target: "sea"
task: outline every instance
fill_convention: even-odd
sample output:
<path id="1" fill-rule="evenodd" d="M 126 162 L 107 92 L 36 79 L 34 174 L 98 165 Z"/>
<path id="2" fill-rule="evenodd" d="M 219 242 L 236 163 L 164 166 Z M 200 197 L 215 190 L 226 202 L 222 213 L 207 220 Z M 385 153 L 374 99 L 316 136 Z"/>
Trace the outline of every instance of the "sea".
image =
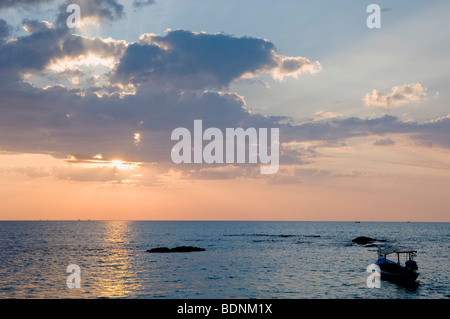
<path id="1" fill-rule="evenodd" d="M 251 299 L 446 299 L 450 297 L 449 273 L 450 223 L 395 222 L 270 222 L 248 221 L 0 221 L 0 299 L 114 298 L 137 299 L 220 299 L 238 298 Z M 379 239 L 378 245 L 415 249 L 420 274 L 417 285 L 410 287 L 382 280 L 378 288 L 369 285 L 367 268 L 377 260 L 377 246 L 357 245 L 351 241 L 360 235 Z M 191 246 L 206 249 L 194 252 L 150 253 L 146 251 L 158 247 L 174 248 L 179 246 Z"/>

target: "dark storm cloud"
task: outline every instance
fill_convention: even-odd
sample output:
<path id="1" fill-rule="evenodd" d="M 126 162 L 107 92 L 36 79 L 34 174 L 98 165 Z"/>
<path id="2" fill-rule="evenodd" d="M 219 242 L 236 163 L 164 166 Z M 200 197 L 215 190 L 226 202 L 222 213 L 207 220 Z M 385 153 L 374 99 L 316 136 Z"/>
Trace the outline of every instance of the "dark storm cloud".
<path id="1" fill-rule="evenodd" d="M 121 56 L 127 45 L 122 41 L 105 41 L 99 38 L 87 38 L 69 33 L 67 28 L 55 28 L 50 23 L 27 20 L 23 23 L 25 28 L 29 33 L 29 35 L 18 38 L 14 41 L 0 45 L 0 70 L 3 74 L 7 74 L 15 79 L 27 73 L 38 73 L 43 70 L 53 61 L 66 57 L 77 57 L 81 55 L 94 54 L 99 57 L 114 56 Z"/>
<path id="2" fill-rule="evenodd" d="M 0 42 L 2 41 L 10 35 L 11 29 L 10 27 L 5 20 L 1 19 L 0 20 Z"/>
<path id="3" fill-rule="evenodd" d="M 150 36 L 144 41 L 130 45 L 121 60 L 115 75 L 121 80 L 136 82 L 163 82 L 170 86 L 187 87 L 198 89 L 210 86 L 217 87 L 224 87 L 247 72 L 256 72 L 265 68 L 276 67 L 272 52 L 275 48 L 273 44 L 265 40 L 253 38 L 237 38 L 222 34 L 215 34 L 197 33 L 181 30 L 168 32 L 167 36 Z"/>
<path id="4" fill-rule="evenodd" d="M 302 57 L 287 58 L 278 54 L 273 43 L 263 39 L 247 37 L 236 37 L 224 34 L 197 33 L 184 30 L 169 31 L 165 36 L 160 36 L 147 34 L 142 36 L 140 43 L 134 43 L 128 47 L 116 70 L 115 77 L 119 81 L 138 83 L 148 82 L 173 87 L 194 89 L 215 88 L 223 88 L 243 76 L 255 74 L 261 72 L 276 72 L 280 76 L 296 73 L 305 72 L 314 73 L 319 71 L 319 64 Z"/>
<path id="5" fill-rule="evenodd" d="M 53 58 L 60 57 L 62 53 L 59 42 L 67 32 L 63 29 L 44 28 L 43 23 L 29 21 L 25 23 L 31 26 L 30 31 L 34 32 L 27 36 L 19 38 L 15 41 L 4 44 L 0 46 L 0 70 L 4 73 L 8 72 L 9 75 L 42 70 L 49 62 Z"/>
<path id="6" fill-rule="evenodd" d="M 403 122 L 393 115 L 373 119 L 349 118 L 336 118 L 301 124 L 279 124 L 286 118 L 252 113 L 248 111 L 244 98 L 233 92 L 212 92 L 207 89 L 224 87 L 247 73 L 271 72 L 288 73 L 301 71 L 304 66 L 311 66 L 306 58 L 284 57 L 277 53 L 273 44 L 265 40 L 247 37 L 239 38 L 221 34 L 196 33 L 188 31 L 173 31 L 164 36 L 144 35 L 141 42 L 133 44 L 97 38 L 91 39 L 72 34 L 65 28 L 59 28 L 43 22 L 25 21 L 29 34 L 12 41 L 0 43 L 0 149 L 6 151 L 42 153 L 62 158 L 72 155 L 88 158 L 101 153 L 104 159 L 120 158 L 124 160 L 144 162 L 171 163 L 170 151 L 174 143 L 170 138 L 172 130 L 178 127 L 192 129 L 195 118 L 203 120 L 204 127 L 232 128 L 241 127 L 270 128 L 279 127 L 281 142 L 319 141 L 334 146 L 340 146 L 349 138 L 375 135 L 382 136 L 389 134 L 407 134 L 424 145 L 450 147 L 450 116 L 429 123 Z M 65 57 L 76 58 L 88 54 L 99 56 L 113 56 L 121 61 L 110 77 L 126 86 L 130 81 L 138 87 L 134 95 L 97 95 L 94 87 L 84 91 L 57 86 L 42 89 L 25 82 L 24 74 L 43 72 L 50 63 Z M 282 148 L 281 165 L 285 156 L 288 163 L 303 163 L 303 157 L 314 157 L 314 149 L 296 149 Z M 206 176 L 215 175 L 217 171 L 202 171 Z M 135 143 L 135 133 L 140 135 L 140 143 Z M 229 170 L 221 170 L 221 176 L 228 175 Z"/>
<path id="7" fill-rule="evenodd" d="M 2 98 L 0 102 L 0 126 L 3 132 L 0 136 L 0 148 L 9 151 L 46 153 L 62 158 L 72 155 L 89 158 L 100 152 L 106 159 L 121 158 L 132 161 L 170 163 L 170 152 L 174 142 L 170 140 L 171 131 L 177 127 L 185 127 L 192 130 L 194 119 L 203 119 L 204 128 L 211 127 L 279 127 L 282 142 L 322 141 L 327 144 L 337 146 L 342 145 L 348 138 L 375 135 L 380 136 L 396 133 L 408 134 L 424 145 L 449 147 L 450 119 L 428 124 L 401 121 L 395 117 L 389 116 L 373 119 L 355 119 L 329 120 L 300 125 L 280 124 L 278 117 L 266 117 L 246 111 L 243 99 L 234 93 L 200 92 L 181 92 L 173 90 L 158 93 L 144 90 L 137 94 L 121 98 L 116 95 L 100 98 L 93 94 L 80 96 L 62 87 L 49 88 L 45 91 L 22 84 L 20 87 L 4 87 L 0 92 Z M 295 154 L 282 147 L 281 163 L 302 164 L 305 156 L 310 157 L 314 155 L 314 149 L 309 149 Z M 142 139 L 138 146 L 134 142 L 134 135 L 138 131 Z"/>
<path id="8" fill-rule="evenodd" d="M 6 98 L 0 99 L 0 126 L 5 134 L 0 134 L 0 149 L 21 152 L 36 152 L 50 154 L 64 158 L 70 154 L 78 156 L 87 157 L 100 153 L 106 158 L 118 157 L 136 161 L 158 161 L 166 162 L 170 161 L 170 151 L 173 145 L 170 136 L 172 130 L 180 126 L 191 128 L 195 119 L 203 119 L 205 125 L 224 128 L 257 125 L 267 126 L 275 122 L 275 118 L 267 118 L 260 115 L 251 115 L 244 109 L 243 100 L 234 93 L 196 92 L 181 93 L 176 91 L 154 92 L 143 91 L 139 94 L 121 98 L 116 95 L 100 98 L 94 94 L 79 95 L 62 87 L 56 87 L 45 90 L 31 87 L 27 84 L 1 86 L 0 95 Z M 141 142 L 137 147 L 134 142 L 134 135 L 137 131 L 141 134 Z"/>

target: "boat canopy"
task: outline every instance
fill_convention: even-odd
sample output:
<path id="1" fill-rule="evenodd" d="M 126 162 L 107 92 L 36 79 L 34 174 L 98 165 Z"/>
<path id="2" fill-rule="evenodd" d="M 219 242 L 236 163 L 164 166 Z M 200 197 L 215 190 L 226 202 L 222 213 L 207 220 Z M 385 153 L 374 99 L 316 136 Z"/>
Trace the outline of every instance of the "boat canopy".
<path id="1" fill-rule="evenodd" d="M 416 250 L 408 249 L 401 249 L 393 247 L 389 247 L 387 248 L 380 248 L 378 249 L 378 253 L 382 255 L 387 255 L 395 253 L 399 254 L 404 253 L 417 253 L 417 251 Z"/>

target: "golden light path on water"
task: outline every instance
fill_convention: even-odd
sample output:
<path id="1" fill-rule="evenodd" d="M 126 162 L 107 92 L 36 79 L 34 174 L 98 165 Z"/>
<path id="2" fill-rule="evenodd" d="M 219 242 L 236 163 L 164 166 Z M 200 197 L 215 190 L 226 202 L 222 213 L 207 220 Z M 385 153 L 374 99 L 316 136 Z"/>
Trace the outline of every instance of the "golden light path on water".
<path id="1" fill-rule="evenodd" d="M 130 247 L 130 239 L 132 238 L 130 222 L 120 221 L 109 221 L 105 223 L 105 235 L 103 244 L 107 252 L 101 256 L 98 262 L 100 267 L 96 267 L 98 272 L 95 274 L 94 283 L 94 290 L 98 291 L 99 296 L 105 298 L 127 298 L 131 297 L 138 291 L 142 289 L 140 282 L 132 265 L 133 253 Z"/>

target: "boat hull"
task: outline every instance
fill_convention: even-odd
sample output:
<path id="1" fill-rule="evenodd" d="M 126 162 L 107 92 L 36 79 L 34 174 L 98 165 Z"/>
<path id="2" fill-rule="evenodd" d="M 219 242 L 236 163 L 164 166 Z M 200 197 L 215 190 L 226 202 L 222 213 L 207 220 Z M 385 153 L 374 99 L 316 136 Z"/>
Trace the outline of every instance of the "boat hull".
<path id="1" fill-rule="evenodd" d="M 381 279 L 392 281 L 396 282 L 411 283 L 415 282 L 419 275 L 419 273 L 414 270 L 404 267 L 388 260 L 385 262 L 378 262 L 376 263 L 380 268 Z"/>
<path id="2" fill-rule="evenodd" d="M 392 273 L 381 270 L 381 278 L 385 280 L 393 281 L 398 282 L 414 282 L 418 277 L 419 275 L 420 274 L 414 271 L 409 271 L 398 273 Z"/>

